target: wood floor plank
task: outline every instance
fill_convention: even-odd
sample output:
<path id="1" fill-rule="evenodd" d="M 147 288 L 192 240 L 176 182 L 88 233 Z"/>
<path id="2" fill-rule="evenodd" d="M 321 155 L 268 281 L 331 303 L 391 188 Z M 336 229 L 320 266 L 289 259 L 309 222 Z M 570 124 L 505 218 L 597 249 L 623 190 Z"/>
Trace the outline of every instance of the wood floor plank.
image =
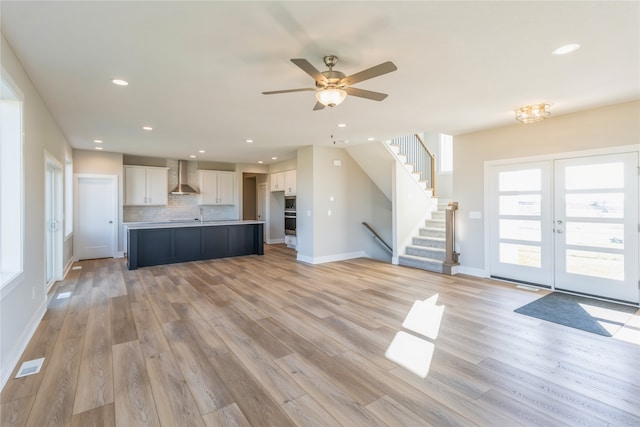
<path id="1" fill-rule="evenodd" d="M 137 340 L 138 336 L 134 319 L 129 299 L 127 295 L 110 298 L 109 303 L 110 321 L 112 332 L 112 343 L 115 345 L 131 341 Z"/>
<path id="2" fill-rule="evenodd" d="M 352 398 L 338 387 L 318 369 L 308 364 L 295 354 L 291 354 L 275 361 L 292 376 L 305 391 L 338 421 L 341 425 L 368 426 L 384 426 L 385 424 L 362 406 L 354 402 Z"/>
<path id="3" fill-rule="evenodd" d="M 285 413 L 277 402 L 270 397 L 268 393 L 232 353 L 227 353 L 221 355 L 211 362 L 215 364 L 216 370 L 238 406 L 251 425 L 280 426 L 278 427 L 296 426 L 293 422 Z"/>
<path id="4" fill-rule="evenodd" d="M 150 383 L 161 425 L 165 427 L 182 426 L 205 426 L 191 393 L 175 360 L 170 352 L 156 354 L 146 359 L 147 369 L 149 376 Z"/>
<path id="5" fill-rule="evenodd" d="M 34 396 L 30 396 L 19 399 L 16 399 L 8 402 L 0 404 L 0 425 L 4 427 L 20 427 L 25 426 L 34 400 Z"/>
<path id="6" fill-rule="evenodd" d="M 95 408 L 88 411 L 73 415 L 70 427 L 116 427 L 115 414 L 115 403 L 110 403 L 104 406 Z"/>
<path id="7" fill-rule="evenodd" d="M 108 289 L 101 287 L 95 287 L 92 292 L 91 307 L 88 317 L 78 379 L 78 390 L 74 405 L 73 414 L 79 414 L 114 402 L 112 359 L 111 329 L 108 299 Z"/>
<path id="8" fill-rule="evenodd" d="M 433 425 L 426 422 L 418 416 L 389 397 L 385 395 L 365 407 L 388 426 L 392 427 L 419 426 L 429 427 Z"/>
<path id="9" fill-rule="evenodd" d="M 246 368 L 267 392 L 271 398 L 280 404 L 296 399 L 304 394 L 303 390 L 273 362 L 272 356 L 262 347 L 241 329 L 237 327 L 231 322 L 215 327 L 217 333 L 227 344 L 232 352 L 243 364 Z M 270 336 L 265 332 L 264 336 Z M 273 338 L 274 342 L 278 340 Z"/>
<path id="10" fill-rule="evenodd" d="M 164 324 L 163 328 L 179 367 L 199 409 L 201 416 L 233 403 L 234 400 L 219 376 L 219 374 L 193 338 L 182 321 L 177 321 Z"/>
<path id="11" fill-rule="evenodd" d="M 115 402 L 115 419 L 118 426 L 161 426 L 158 417 L 142 352 L 137 341 L 128 341 L 113 346 L 113 359 Z"/>
<path id="12" fill-rule="evenodd" d="M 169 351 L 169 345 L 164 334 L 161 326 L 147 300 L 146 299 L 130 303 L 134 321 L 139 342 L 144 356 L 148 358 L 157 354 Z"/>
<path id="13" fill-rule="evenodd" d="M 56 283 L 47 297 L 48 309 L 19 362 L 45 356 L 41 373 L 18 379 L 10 378 L 0 394 L 0 421 L 3 426 L 121 426 L 146 425 L 299 426 L 305 427 L 393 425 L 430 426 L 565 426 L 586 425 L 627 426 L 640 424 L 640 342 L 600 336 L 515 313 L 515 309 L 549 292 L 531 292 L 503 282 L 463 275 L 446 276 L 362 258 L 314 265 L 297 262 L 295 252 L 282 245 L 265 245 L 265 255 L 212 260 L 128 270 L 125 259 L 86 260 L 74 264 L 83 268 L 71 271 L 63 281 Z M 427 340 L 435 346 L 426 378 L 421 378 L 385 357 L 385 352 L 414 302 L 438 294 L 438 304 L 445 306 L 438 336 Z M 639 310 L 627 326 L 640 330 Z M 71 292 L 71 298 L 56 299 L 63 292 Z"/>
<path id="14" fill-rule="evenodd" d="M 206 427 L 253 427 L 246 418 L 236 403 L 234 403 L 203 416 L 203 419 Z"/>
<path id="15" fill-rule="evenodd" d="M 71 337 L 57 341 L 49 362 L 38 375 L 42 375 L 42 381 L 37 393 L 26 425 L 32 427 L 68 425 L 71 419 L 76 390 L 76 383 L 80 362 L 83 337 Z"/>
<path id="16" fill-rule="evenodd" d="M 286 411 L 290 418 L 292 418 L 298 426 L 313 427 L 339 427 L 342 425 L 324 409 L 321 405 L 308 395 L 306 394 L 298 398 L 287 402 L 283 405 L 283 409 Z"/>

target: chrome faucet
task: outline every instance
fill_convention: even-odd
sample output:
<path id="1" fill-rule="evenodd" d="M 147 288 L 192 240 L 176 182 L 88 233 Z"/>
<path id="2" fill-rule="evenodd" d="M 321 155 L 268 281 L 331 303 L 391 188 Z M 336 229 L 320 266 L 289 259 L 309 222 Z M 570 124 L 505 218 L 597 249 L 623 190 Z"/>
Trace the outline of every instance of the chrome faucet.
<path id="1" fill-rule="evenodd" d="M 204 207 L 200 207 L 200 211 L 199 209 L 200 215 L 200 222 L 201 224 L 204 223 L 203 208 Z"/>

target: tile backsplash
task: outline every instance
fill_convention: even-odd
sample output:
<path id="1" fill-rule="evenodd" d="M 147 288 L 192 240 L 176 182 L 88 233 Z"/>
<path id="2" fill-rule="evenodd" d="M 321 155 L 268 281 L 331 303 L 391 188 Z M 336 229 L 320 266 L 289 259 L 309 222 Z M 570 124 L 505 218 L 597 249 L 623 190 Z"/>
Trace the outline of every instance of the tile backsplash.
<path id="1" fill-rule="evenodd" d="M 197 203 L 197 195 L 178 195 L 168 194 L 168 204 L 165 206 L 123 206 L 123 222 L 161 222 L 175 220 L 186 220 L 195 219 L 200 217 L 200 207 Z M 238 206 L 202 206 L 205 220 L 209 221 L 216 220 L 235 220 L 239 219 L 239 210 Z M 168 175 L 168 184 L 167 193 L 177 186 L 178 178 L 177 170 L 178 166 L 178 160 L 167 160 L 166 166 L 169 168 Z M 189 161 L 189 172 L 193 172 L 195 164 Z"/>

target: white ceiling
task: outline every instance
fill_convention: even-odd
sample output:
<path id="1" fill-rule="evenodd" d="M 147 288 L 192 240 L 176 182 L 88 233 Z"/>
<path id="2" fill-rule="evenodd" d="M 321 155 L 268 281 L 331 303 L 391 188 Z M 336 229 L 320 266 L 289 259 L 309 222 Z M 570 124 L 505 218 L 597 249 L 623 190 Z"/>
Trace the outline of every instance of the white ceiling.
<path id="1" fill-rule="evenodd" d="M 640 3 L 636 1 L 559 1 L 289 2 L 140 1 L 34 2 L 0 1 L 1 29 L 74 149 L 94 149 L 93 139 L 102 139 L 105 151 L 183 159 L 194 153 L 202 160 L 270 163 L 293 157 L 298 146 L 316 144 L 343 145 L 427 131 L 458 134 L 515 123 L 513 109 L 518 105 L 539 102 L 549 103 L 552 116 L 640 98 Z M 261 91 L 313 87 L 313 79 L 289 61 L 293 58 L 306 58 L 321 71 L 325 69 L 321 58 L 330 53 L 340 57 L 336 69 L 349 75 L 390 59 L 399 70 L 353 86 L 390 94 L 382 103 L 353 97 L 336 107 L 313 112 L 314 93 L 304 92 L 265 96 Z M 568 43 L 580 43 L 580 50 L 565 56 L 552 56 L 551 50 Z M 116 87 L 110 82 L 115 76 L 130 81 L 129 87 Z M 152 126 L 154 131 L 142 131 L 143 124 Z"/>

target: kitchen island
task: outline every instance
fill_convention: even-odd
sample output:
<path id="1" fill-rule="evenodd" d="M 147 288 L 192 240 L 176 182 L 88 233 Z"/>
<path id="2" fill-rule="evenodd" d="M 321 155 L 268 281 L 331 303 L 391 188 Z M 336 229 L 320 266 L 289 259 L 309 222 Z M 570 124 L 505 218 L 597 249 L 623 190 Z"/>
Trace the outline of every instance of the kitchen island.
<path id="1" fill-rule="evenodd" d="M 171 222 L 151 223 L 129 223 L 125 224 L 127 232 L 127 253 L 129 270 L 134 270 L 140 267 L 237 256 L 264 254 L 264 241 L 263 237 L 264 221 L 246 221 Z"/>

